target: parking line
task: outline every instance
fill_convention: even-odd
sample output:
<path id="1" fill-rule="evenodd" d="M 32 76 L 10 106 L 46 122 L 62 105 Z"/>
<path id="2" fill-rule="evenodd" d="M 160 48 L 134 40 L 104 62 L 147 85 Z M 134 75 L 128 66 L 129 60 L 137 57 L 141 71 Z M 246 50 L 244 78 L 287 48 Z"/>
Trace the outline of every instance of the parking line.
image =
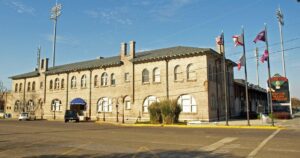
<path id="1" fill-rule="evenodd" d="M 215 150 L 225 145 L 226 144 L 231 142 L 237 139 L 237 137 L 229 137 L 222 139 L 219 141 L 208 146 L 202 147 L 201 150 L 203 151 L 210 152 Z"/>
<path id="2" fill-rule="evenodd" d="M 279 129 L 274 132 L 262 142 L 246 157 L 248 158 L 252 158 L 256 156 L 256 155 L 259 151 L 260 150 L 265 146 L 267 142 L 271 140 L 274 136 L 280 132 L 280 129 Z"/>
<path id="3" fill-rule="evenodd" d="M 64 152 L 60 155 L 59 155 L 55 157 L 59 157 L 65 155 L 66 155 L 72 152 L 80 149 L 80 148 L 88 145 L 92 143 L 90 142 L 83 144 L 77 147 L 71 149 Z"/>
<path id="4" fill-rule="evenodd" d="M 137 152 L 135 155 L 134 154 L 132 158 L 136 158 L 137 156 L 137 154 L 138 156 L 140 152 L 146 151 L 147 153 L 147 151 L 151 153 L 153 157 L 154 158 L 159 158 L 159 156 L 151 150 L 149 148 L 142 146 L 137 150 Z"/>

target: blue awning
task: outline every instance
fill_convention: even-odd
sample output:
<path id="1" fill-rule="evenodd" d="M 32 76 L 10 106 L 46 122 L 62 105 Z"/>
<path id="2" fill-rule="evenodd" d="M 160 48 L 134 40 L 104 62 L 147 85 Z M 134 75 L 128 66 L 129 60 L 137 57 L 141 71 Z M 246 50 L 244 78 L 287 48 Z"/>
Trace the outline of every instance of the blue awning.
<path id="1" fill-rule="evenodd" d="M 86 103 L 83 99 L 79 98 L 76 98 L 72 100 L 70 104 L 73 105 L 86 105 Z"/>

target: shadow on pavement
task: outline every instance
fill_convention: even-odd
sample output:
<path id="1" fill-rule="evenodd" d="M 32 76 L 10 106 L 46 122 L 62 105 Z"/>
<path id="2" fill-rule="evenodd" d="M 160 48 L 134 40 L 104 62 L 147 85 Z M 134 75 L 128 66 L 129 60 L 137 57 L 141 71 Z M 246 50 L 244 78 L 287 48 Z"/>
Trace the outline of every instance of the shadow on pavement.
<path id="1" fill-rule="evenodd" d="M 200 151 L 184 151 L 172 150 L 170 151 L 145 151 L 134 153 L 117 153 L 98 155 L 100 154 L 93 154 L 73 155 L 41 155 L 37 156 L 23 157 L 26 158 L 54 158 L 52 157 L 61 158 L 82 158 L 86 157 L 101 158 L 225 158 L 241 158 L 227 153 L 219 153 Z"/>

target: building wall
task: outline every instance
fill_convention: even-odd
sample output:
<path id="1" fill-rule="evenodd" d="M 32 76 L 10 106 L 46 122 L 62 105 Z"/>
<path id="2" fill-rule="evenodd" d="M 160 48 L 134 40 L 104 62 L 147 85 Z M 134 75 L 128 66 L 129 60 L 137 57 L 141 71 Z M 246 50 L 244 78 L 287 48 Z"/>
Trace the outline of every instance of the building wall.
<path id="1" fill-rule="evenodd" d="M 149 114 L 143 111 L 143 106 L 145 99 L 149 96 L 156 96 L 160 101 L 167 98 L 176 100 L 183 95 L 190 95 L 195 99 L 197 106 L 196 111 L 188 113 L 182 112 L 180 115 L 180 120 L 217 120 L 217 108 L 219 108 L 220 117 L 224 117 L 224 107 L 221 103 L 222 90 L 222 79 L 218 85 L 219 100 L 215 101 L 217 97 L 216 90 L 216 81 L 209 81 L 209 76 L 212 72 L 208 70 L 209 65 L 216 66 L 216 56 L 200 55 L 202 56 L 184 57 L 175 59 L 134 63 L 131 62 L 132 54 L 123 55 L 121 51 L 120 57 L 123 65 L 119 66 L 100 68 L 96 68 L 92 70 L 88 70 L 49 75 L 45 77 L 44 72 L 40 70 L 40 76 L 25 79 L 13 80 L 12 84 L 13 90 L 16 83 L 25 85 L 25 92 L 23 87 L 21 92 L 13 92 L 13 104 L 18 100 L 25 103 L 32 99 L 36 105 L 36 115 L 46 119 L 63 119 L 65 110 L 70 108 L 70 102 L 76 98 L 81 98 L 88 104 L 84 115 L 94 120 L 100 120 L 117 121 L 117 116 L 120 122 L 124 113 L 125 121 L 145 120 L 149 120 Z M 112 108 L 112 112 L 98 112 L 98 104 L 99 100 L 105 97 L 111 99 Z M 192 63 L 192 68 L 195 73 L 196 78 L 187 80 L 187 67 Z M 160 72 L 160 82 L 153 82 L 153 69 L 158 68 Z M 142 83 L 142 73 L 145 68 L 149 71 L 149 83 Z M 61 101 L 60 110 L 54 111 L 51 107 L 55 98 Z M 104 72 L 108 74 L 108 85 L 101 87 L 101 76 Z M 177 81 L 174 78 L 174 67 L 179 66 L 182 73 Z M 27 91 L 27 83 L 36 81 L 36 91 Z M 125 109 L 124 100 L 127 95 L 131 98 L 131 109 Z M 50 90 L 50 81 L 52 80 L 54 85 L 57 77 L 60 82 L 60 86 L 57 90 L 53 86 Z M 86 74 L 86 87 L 81 87 L 81 77 Z M 71 80 L 74 75 L 76 78 L 76 88 L 71 88 Z M 114 72 L 116 81 L 115 85 L 111 85 L 110 78 Z M 99 86 L 94 86 L 95 80 L 95 75 L 98 75 Z M 125 81 L 125 73 L 129 73 L 129 81 Z M 61 88 L 61 80 L 64 79 L 64 89 Z M 40 82 L 43 82 L 43 86 L 40 89 Z M 16 114 L 23 110 L 17 110 Z M 228 68 L 231 72 L 233 67 Z M 229 90 L 230 92 L 233 88 L 232 86 Z"/>

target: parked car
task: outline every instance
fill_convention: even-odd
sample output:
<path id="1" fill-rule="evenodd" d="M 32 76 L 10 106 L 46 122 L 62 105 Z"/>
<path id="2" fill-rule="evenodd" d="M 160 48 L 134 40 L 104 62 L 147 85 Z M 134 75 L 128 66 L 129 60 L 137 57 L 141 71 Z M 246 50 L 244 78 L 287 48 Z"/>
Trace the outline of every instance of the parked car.
<path id="1" fill-rule="evenodd" d="M 74 121 L 79 122 L 79 119 L 78 112 L 73 110 L 66 110 L 65 112 L 64 121 L 67 122 L 71 120 L 76 120 Z"/>
<path id="2" fill-rule="evenodd" d="M 19 121 L 26 120 L 36 120 L 36 117 L 33 113 L 23 112 L 21 113 L 20 113 L 19 117 Z"/>

